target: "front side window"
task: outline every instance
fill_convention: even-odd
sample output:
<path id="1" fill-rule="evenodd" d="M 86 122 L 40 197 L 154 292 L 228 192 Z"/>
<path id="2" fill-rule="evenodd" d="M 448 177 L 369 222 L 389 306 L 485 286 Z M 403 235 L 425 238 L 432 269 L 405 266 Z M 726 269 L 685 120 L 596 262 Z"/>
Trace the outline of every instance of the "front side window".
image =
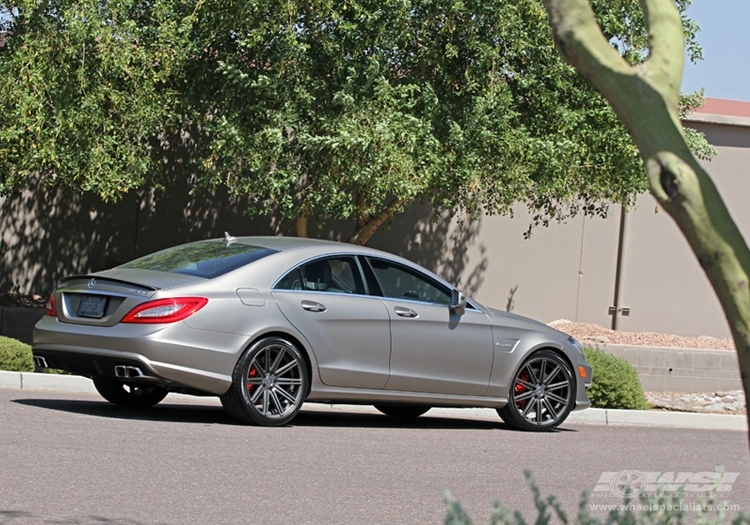
<path id="1" fill-rule="evenodd" d="M 334 293 L 341 293 L 364 294 L 365 290 L 360 272 L 354 257 L 336 257 L 334 258 L 319 259 L 305 264 L 293 270 L 281 279 L 275 288 L 283 290 L 304 290 Z"/>
<path id="2" fill-rule="evenodd" d="M 134 260 L 117 267 L 123 269 L 136 269 L 185 274 L 210 279 L 227 273 L 262 258 L 277 252 L 277 250 L 239 243 L 212 242 L 214 241 L 187 244 L 173 247 Z"/>
<path id="3" fill-rule="evenodd" d="M 380 259 L 368 258 L 369 263 L 373 271 L 384 296 L 397 299 L 405 299 L 445 305 L 450 305 L 451 299 L 451 293 L 446 287 L 419 273 L 406 267 Z"/>

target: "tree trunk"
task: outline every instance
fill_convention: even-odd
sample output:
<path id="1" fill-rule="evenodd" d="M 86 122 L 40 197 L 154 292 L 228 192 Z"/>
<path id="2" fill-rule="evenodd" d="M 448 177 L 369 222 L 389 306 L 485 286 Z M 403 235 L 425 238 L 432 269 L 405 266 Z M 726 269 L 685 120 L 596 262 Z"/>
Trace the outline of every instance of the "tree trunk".
<path id="1" fill-rule="evenodd" d="M 672 0 L 641 0 L 650 39 L 650 53 L 647 62 L 636 66 L 628 65 L 609 44 L 596 22 L 588 0 L 544 0 L 550 19 L 556 44 L 561 56 L 599 90 L 611 105 L 634 139 L 646 168 L 651 193 L 675 221 L 686 238 L 709 280 L 722 306 L 735 342 L 744 390 L 747 398 L 750 387 L 750 251 L 710 177 L 700 166 L 691 153 L 684 138 L 678 112 L 679 94 L 684 58 L 684 46 L 680 14 Z"/>
<path id="2" fill-rule="evenodd" d="M 308 219 L 307 215 L 301 215 L 296 218 L 295 223 L 295 232 L 297 237 L 308 238 Z"/>
<path id="3" fill-rule="evenodd" d="M 360 245 L 365 245 L 381 225 L 394 214 L 397 209 L 401 207 L 405 203 L 405 199 L 393 199 L 381 212 L 376 215 L 365 219 L 363 214 L 358 210 L 357 220 L 354 231 L 349 238 L 349 243 Z"/>

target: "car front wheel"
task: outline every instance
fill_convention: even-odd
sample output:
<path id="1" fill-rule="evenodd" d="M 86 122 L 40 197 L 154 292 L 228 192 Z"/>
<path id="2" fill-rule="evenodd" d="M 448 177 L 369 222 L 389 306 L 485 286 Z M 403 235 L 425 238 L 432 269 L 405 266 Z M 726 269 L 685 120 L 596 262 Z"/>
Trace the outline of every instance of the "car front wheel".
<path id="1" fill-rule="evenodd" d="M 168 390 L 158 386 L 154 386 L 145 384 L 141 385 L 128 384 L 116 379 L 104 377 L 94 377 L 93 381 L 95 388 L 103 398 L 112 403 L 120 406 L 132 408 L 146 408 L 154 406 L 164 399 L 168 395 Z"/>
<path id="2" fill-rule="evenodd" d="M 507 405 L 497 411 L 503 421 L 514 428 L 530 431 L 549 431 L 560 425 L 568 416 L 575 402 L 575 381 L 568 365 L 558 354 L 549 350 L 541 350 L 533 354 L 524 362 L 515 375 L 510 386 Z"/>
<path id="3" fill-rule="evenodd" d="M 285 339 L 277 337 L 270 337 L 258 341 L 245 352 L 234 369 L 232 386 L 220 399 L 226 411 L 234 418 L 244 422 L 265 426 L 279 426 L 288 423 L 300 410 L 309 386 L 308 374 L 304 359 L 295 345 Z"/>

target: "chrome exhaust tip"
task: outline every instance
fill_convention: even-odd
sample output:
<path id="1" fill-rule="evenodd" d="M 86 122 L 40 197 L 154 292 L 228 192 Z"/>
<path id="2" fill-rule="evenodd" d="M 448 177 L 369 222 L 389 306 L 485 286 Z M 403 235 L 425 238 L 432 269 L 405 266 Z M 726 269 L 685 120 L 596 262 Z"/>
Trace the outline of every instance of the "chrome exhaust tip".
<path id="1" fill-rule="evenodd" d="M 33 356 L 33 360 L 35 365 L 37 369 L 49 368 L 45 358 L 42 356 L 35 356 L 37 355 Z"/>
<path id="2" fill-rule="evenodd" d="M 122 379 L 131 379 L 135 378 L 146 377 L 146 376 L 141 369 L 135 366 L 127 365 L 115 365 L 114 370 L 115 376 Z"/>

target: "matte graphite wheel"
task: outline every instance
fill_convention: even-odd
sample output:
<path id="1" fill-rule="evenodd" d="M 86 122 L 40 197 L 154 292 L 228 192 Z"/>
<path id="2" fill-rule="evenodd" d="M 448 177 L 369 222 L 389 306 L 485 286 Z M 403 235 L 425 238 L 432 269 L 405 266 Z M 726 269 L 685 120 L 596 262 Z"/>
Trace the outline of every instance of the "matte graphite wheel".
<path id="1" fill-rule="evenodd" d="M 288 423 L 300 410 L 309 387 L 309 381 L 304 359 L 294 344 L 282 338 L 272 337 L 260 340 L 244 353 L 234 369 L 232 386 L 220 399 L 226 411 L 233 417 L 243 422 L 266 426 L 279 426 Z"/>
<path id="2" fill-rule="evenodd" d="M 549 431 L 560 425 L 568 416 L 575 402 L 575 380 L 567 364 L 554 351 L 542 350 L 531 355 L 523 364 L 513 378 L 508 397 L 508 404 L 497 411 L 503 421 L 514 428 L 530 431 Z"/>
<path id="3" fill-rule="evenodd" d="M 410 405 L 373 405 L 377 410 L 388 416 L 396 418 L 415 418 L 421 416 L 432 408 L 428 406 Z"/>
<path id="4" fill-rule="evenodd" d="M 134 408 L 148 408 L 157 404 L 167 396 L 168 390 L 161 387 L 144 384 L 140 385 L 128 384 L 116 379 L 103 377 L 94 377 L 93 381 L 95 388 L 103 398 L 112 403 L 120 406 Z"/>

